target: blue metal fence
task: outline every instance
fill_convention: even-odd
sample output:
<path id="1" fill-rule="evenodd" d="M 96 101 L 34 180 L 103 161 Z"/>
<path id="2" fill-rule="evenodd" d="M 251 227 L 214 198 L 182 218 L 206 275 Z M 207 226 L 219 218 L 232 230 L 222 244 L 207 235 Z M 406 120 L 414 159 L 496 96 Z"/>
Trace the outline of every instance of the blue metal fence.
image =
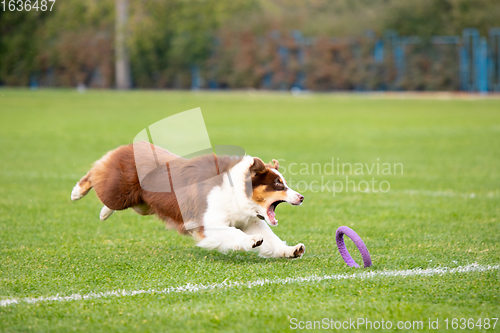
<path id="1" fill-rule="evenodd" d="M 487 60 L 488 58 L 488 80 L 490 91 L 500 91 L 500 28 L 493 28 L 489 30 L 489 38 L 487 47 L 488 53 Z"/>
<path id="2" fill-rule="evenodd" d="M 370 42 L 372 62 L 379 66 L 385 66 L 381 73 L 372 71 L 373 75 L 378 75 L 383 77 L 380 84 L 376 88 L 357 83 L 352 84 L 350 89 L 359 90 L 377 89 L 382 90 L 401 90 L 408 89 L 409 76 L 411 71 L 415 72 L 412 58 L 425 47 L 443 49 L 448 47 L 446 55 L 441 51 L 432 52 L 431 57 L 438 58 L 442 62 L 448 57 L 455 58 L 445 64 L 454 68 L 446 70 L 455 71 L 456 85 L 452 85 L 452 89 L 458 89 L 463 91 L 487 93 L 500 91 L 500 28 L 493 28 L 489 30 L 488 37 L 482 37 L 477 29 L 469 28 L 463 30 L 462 36 L 435 36 L 429 39 L 411 36 L 401 36 L 395 31 L 386 31 L 381 38 L 377 38 L 373 32 L 367 32 L 366 36 Z M 284 36 L 277 31 L 270 32 L 270 39 L 276 46 L 275 51 L 279 63 L 278 67 L 267 66 L 261 78 L 261 87 L 267 89 L 308 89 L 308 69 L 307 62 L 313 56 L 310 51 L 316 42 L 316 38 L 303 36 L 300 30 L 292 30 L 289 36 Z M 362 51 L 359 41 L 354 38 L 330 38 L 331 45 L 350 44 L 350 54 L 360 68 L 363 66 Z M 293 80 L 287 82 L 282 79 L 277 79 L 278 72 L 282 74 L 290 71 L 289 66 L 293 61 L 299 68 L 294 70 Z M 192 88 L 197 89 L 201 87 L 200 69 L 194 65 L 192 69 Z M 211 88 L 217 88 L 217 80 L 215 76 L 209 82 Z M 259 44 L 265 44 L 264 38 L 260 38 Z M 287 38 L 293 42 L 283 42 Z M 332 61 L 337 61 L 334 55 Z"/>

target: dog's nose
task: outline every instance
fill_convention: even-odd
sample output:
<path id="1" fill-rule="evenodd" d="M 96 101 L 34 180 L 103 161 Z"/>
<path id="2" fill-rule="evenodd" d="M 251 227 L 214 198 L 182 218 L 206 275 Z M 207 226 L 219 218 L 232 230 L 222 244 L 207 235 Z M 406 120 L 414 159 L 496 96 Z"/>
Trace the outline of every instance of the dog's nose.
<path id="1" fill-rule="evenodd" d="M 302 203 L 304 199 L 304 196 L 303 195 L 299 195 L 299 201 Z"/>

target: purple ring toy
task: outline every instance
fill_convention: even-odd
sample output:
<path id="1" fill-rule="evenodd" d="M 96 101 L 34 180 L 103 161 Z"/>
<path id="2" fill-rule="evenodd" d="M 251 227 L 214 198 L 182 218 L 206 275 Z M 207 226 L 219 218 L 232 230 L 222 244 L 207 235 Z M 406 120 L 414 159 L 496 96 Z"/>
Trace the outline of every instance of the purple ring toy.
<path id="1" fill-rule="evenodd" d="M 343 235 L 347 236 L 354 242 L 361 254 L 364 263 L 364 267 L 371 267 L 372 263 L 370 255 L 366 246 L 362 240 L 355 231 L 350 228 L 346 226 L 342 226 L 337 229 L 336 234 L 336 240 L 337 246 L 342 257 L 348 266 L 355 267 L 360 267 L 351 256 L 348 251 L 346 247 L 344 242 Z"/>

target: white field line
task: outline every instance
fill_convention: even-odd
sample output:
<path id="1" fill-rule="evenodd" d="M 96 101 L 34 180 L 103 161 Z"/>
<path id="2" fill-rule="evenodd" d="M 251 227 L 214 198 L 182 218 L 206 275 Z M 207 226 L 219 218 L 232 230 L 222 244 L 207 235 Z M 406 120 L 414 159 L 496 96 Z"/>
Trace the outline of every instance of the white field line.
<path id="1" fill-rule="evenodd" d="M 468 198 L 472 199 L 477 197 L 477 194 L 472 192 L 473 193 L 459 193 L 451 191 L 439 191 L 417 190 L 395 190 L 395 192 L 406 193 L 404 194 L 415 195 L 431 196 L 436 197 L 457 197 Z M 485 196 L 490 197 L 494 197 L 496 193 L 492 192 L 490 192 Z"/>
<path id="2" fill-rule="evenodd" d="M 61 173 L 49 172 L 27 171 L 4 171 L 0 172 L 0 176 L 8 178 L 16 177 L 17 178 L 32 179 L 67 180 L 73 180 L 76 182 L 83 177 L 84 173 L 80 174 L 72 173 L 67 173 L 65 174 Z"/>
<path id="3" fill-rule="evenodd" d="M 424 196 L 441 197 L 457 197 L 468 198 L 472 199 L 476 197 L 476 193 L 459 193 L 451 191 L 439 191 L 419 190 L 393 190 L 393 192 L 398 193 L 407 194 L 411 196 L 418 195 Z"/>
<path id="4" fill-rule="evenodd" d="M 368 189 L 363 191 L 357 190 L 351 190 L 347 191 L 343 190 L 335 193 L 338 194 L 355 194 L 359 193 L 364 194 L 378 194 L 382 195 L 387 194 L 406 194 L 411 196 L 418 195 L 422 196 L 443 197 L 457 197 L 469 199 L 480 198 L 496 198 L 500 196 L 500 191 L 490 191 L 486 193 L 480 194 L 472 192 L 470 193 L 465 193 L 455 192 L 451 190 L 437 191 L 424 190 L 404 189 L 391 189 L 386 192 L 377 191 L 375 192 Z M 315 193 L 321 192 L 332 193 L 332 188 L 322 188 L 316 185 L 312 185 L 304 189 L 293 188 L 301 192 L 305 192 L 309 191 Z"/>
<path id="5" fill-rule="evenodd" d="M 330 280 L 367 279 L 382 277 L 397 277 L 428 276 L 463 273 L 492 271 L 500 269 L 500 265 L 481 265 L 473 263 L 469 265 L 454 267 L 456 268 L 442 267 L 423 269 L 420 268 L 407 270 L 377 271 L 348 274 L 325 275 L 321 276 L 314 275 L 302 277 L 294 277 L 271 279 L 260 279 L 252 281 L 242 282 L 231 282 L 226 280 L 221 283 L 207 284 L 187 284 L 183 286 L 174 287 L 170 287 L 163 289 L 151 289 L 130 291 L 122 290 L 82 294 L 77 293 L 67 296 L 59 296 L 58 294 L 54 296 L 31 298 L 13 298 L 0 300 L 0 306 L 4 307 L 16 304 L 27 303 L 29 304 L 52 301 L 63 301 L 90 300 L 114 296 L 119 297 L 132 296 L 142 294 L 164 294 L 194 292 L 199 292 L 208 290 L 238 288 L 236 287 L 250 288 L 268 285 L 283 285 L 295 283 L 318 282 Z"/>
<path id="6" fill-rule="evenodd" d="M 382 192 L 372 192 L 375 193 L 379 193 L 383 194 L 388 193 L 398 193 L 407 194 L 411 196 L 418 195 L 424 196 L 441 197 L 459 197 L 469 199 L 473 199 L 479 196 L 475 192 L 468 193 L 464 193 L 456 192 L 449 190 L 441 191 L 419 190 L 408 189 L 406 190 L 390 190 L 384 193 Z M 492 198 L 499 194 L 495 192 L 489 192 L 483 196 L 487 197 Z M 363 193 L 373 193 L 369 190 L 367 191 L 357 191 Z"/>
<path id="7" fill-rule="evenodd" d="M 496 198 L 500 196 L 500 191 L 490 191 L 486 193 L 478 194 L 473 192 L 469 193 L 465 193 L 455 192 L 450 190 L 446 191 L 439 191 L 417 190 L 391 190 L 390 192 L 402 193 L 410 195 L 420 195 L 424 196 L 443 197 L 459 197 L 469 199 L 473 199 L 478 197 L 481 198 Z"/>
<path id="8" fill-rule="evenodd" d="M 396 190 L 390 190 L 387 192 L 373 192 L 368 189 L 363 191 L 356 190 L 354 191 L 343 191 L 337 192 L 338 194 L 347 193 L 360 193 L 367 194 L 371 193 L 380 194 L 401 193 L 411 195 L 417 195 L 439 197 L 460 197 L 469 199 L 473 199 L 479 197 L 495 198 L 500 196 L 500 191 L 492 191 L 482 194 L 477 194 L 473 192 L 469 193 L 465 193 L 455 192 L 451 190 L 437 191 L 408 189 Z M 19 177 L 29 179 L 45 179 L 68 180 L 74 180 L 76 183 L 84 174 L 70 174 L 72 173 L 65 174 L 45 172 L 41 173 L 36 171 L 5 171 L 0 172 L 0 176 L 9 177 Z M 328 192 L 332 192 L 331 185 L 327 190 L 317 185 L 308 185 L 305 191 L 319 192 L 323 191 Z"/>

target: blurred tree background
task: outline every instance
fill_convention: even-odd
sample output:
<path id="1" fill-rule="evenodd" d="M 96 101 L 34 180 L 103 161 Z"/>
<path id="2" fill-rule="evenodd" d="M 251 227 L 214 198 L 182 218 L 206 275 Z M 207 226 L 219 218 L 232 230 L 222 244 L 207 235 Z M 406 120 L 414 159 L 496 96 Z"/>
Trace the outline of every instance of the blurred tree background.
<path id="1" fill-rule="evenodd" d="M 272 56 L 275 44 L 260 41 L 275 30 L 285 35 L 296 29 L 301 30 L 305 36 L 313 36 L 320 40 L 332 37 L 363 36 L 368 29 L 380 36 L 388 29 L 396 30 L 400 35 L 412 35 L 426 37 L 433 35 L 460 35 L 464 28 L 475 27 L 485 36 L 489 28 L 500 25 L 500 0 L 317 0 L 130 0 L 128 35 L 128 45 L 134 86 L 141 88 L 188 88 L 191 83 L 191 71 L 196 65 L 207 80 L 216 75 L 224 86 L 235 88 L 242 87 L 259 87 L 267 71 L 279 65 Z M 20 12 L 0 11 L 0 84 L 25 86 L 34 80 L 45 86 L 74 86 L 81 84 L 92 87 L 110 88 L 114 86 L 114 32 L 115 0 L 59 0 L 54 4 L 52 12 Z M 352 65 L 351 72 L 329 67 L 330 76 L 346 77 L 341 83 L 329 83 L 320 66 L 312 71 L 313 86 L 328 89 L 352 89 L 356 84 L 353 79 L 367 80 L 359 70 L 354 74 Z M 352 56 L 347 49 L 337 48 L 334 56 L 347 59 Z M 318 47 L 308 59 L 330 57 Z M 293 80 L 279 77 L 273 80 Z"/>

